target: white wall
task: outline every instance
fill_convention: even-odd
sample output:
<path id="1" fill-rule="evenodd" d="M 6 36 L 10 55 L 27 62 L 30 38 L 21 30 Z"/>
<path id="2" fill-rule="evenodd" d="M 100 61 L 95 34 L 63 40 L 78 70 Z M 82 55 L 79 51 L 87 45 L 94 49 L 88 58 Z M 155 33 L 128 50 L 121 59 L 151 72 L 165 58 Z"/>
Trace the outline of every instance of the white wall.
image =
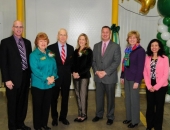
<path id="1" fill-rule="evenodd" d="M 80 34 L 81 33 L 85 33 L 89 36 L 90 44 L 90 45 L 92 49 L 94 44 L 100 41 L 101 27 L 105 25 L 111 26 L 111 4 L 112 0 L 99 0 L 49 0 L 36 0 L 26 0 L 26 37 L 32 41 L 33 48 L 34 47 L 33 43 L 37 33 L 42 31 L 48 34 L 50 40 L 50 44 L 55 43 L 58 30 L 61 28 L 65 28 L 68 32 L 68 43 L 76 47 L 77 42 L 76 44 L 77 39 Z M 93 76 L 91 79 L 89 88 L 94 90 L 94 87 Z M 73 88 L 73 86 L 70 87 Z"/>
<path id="2" fill-rule="evenodd" d="M 1 20 L 3 24 L 2 29 L 2 36 L 0 36 L 0 40 L 2 40 L 4 38 L 9 37 L 12 33 L 11 31 L 13 22 L 16 18 L 16 0 L 0 0 L 0 13 L 1 17 L 0 18 L 0 22 Z"/>

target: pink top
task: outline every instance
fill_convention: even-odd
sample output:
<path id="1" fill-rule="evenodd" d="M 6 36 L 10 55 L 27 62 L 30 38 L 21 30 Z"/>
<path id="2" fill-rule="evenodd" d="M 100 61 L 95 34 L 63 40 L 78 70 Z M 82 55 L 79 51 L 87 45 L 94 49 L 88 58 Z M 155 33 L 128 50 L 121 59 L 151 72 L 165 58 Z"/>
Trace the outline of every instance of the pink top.
<path id="1" fill-rule="evenodd" d="M 156 83 L 153 87 L 156 89 L 154 90 L 158 90 L 162 87 L 166 87 L 168 84 L 169 67 L 169 60 L 167 56 L 163 55 L 163 57 L 160 57 L 159 55 L 158 60 L 156 66 L 156 71 L 155 69 L 156 75 Z M 144 72 L 143 72 L 145 83 L 147 87 L 148 90 L 152 87 L 151 82 L 151 69 L 150 65 L 151 61 L 151 57 L 150 56 L 146 56 L 145 61 Z"/>

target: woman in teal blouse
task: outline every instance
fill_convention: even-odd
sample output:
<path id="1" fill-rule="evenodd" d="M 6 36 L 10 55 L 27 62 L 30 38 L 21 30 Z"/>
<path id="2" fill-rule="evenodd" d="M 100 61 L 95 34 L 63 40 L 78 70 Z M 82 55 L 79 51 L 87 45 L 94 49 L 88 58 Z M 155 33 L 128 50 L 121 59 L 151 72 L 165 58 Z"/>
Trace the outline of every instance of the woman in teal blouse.
<path id="1" fill-rule="evenodd" d="M 57 73 L 57 67 L 56 62 L 54 58 L 55 55 L 49 50 L 46 49 L 49 42 L 48 36 L 44 33 L 38 33 L 37 37 L 36 35 L 35 44 L 36 48 L 30 55 L 30 65 L 32 73 L 31 76 L 31 83 L 32 89 L 31 87 L 33 106 L 33 122 L 35 130 L 43 130 L 40 128 L 44 128 L 46 130 L 51 130 L 51 128 L 47 126 L 49 113 L 50 105 L 51 102 L 52 88 L 55 84 L 55 79 L 57 79 L 58 78 Z"/>

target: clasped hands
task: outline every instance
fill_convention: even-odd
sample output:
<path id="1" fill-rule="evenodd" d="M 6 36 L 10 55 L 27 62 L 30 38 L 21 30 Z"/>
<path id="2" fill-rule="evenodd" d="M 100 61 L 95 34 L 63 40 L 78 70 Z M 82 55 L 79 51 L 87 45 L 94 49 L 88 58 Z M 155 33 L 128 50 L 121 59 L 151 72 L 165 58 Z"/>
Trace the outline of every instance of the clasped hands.
<path id="1" fill-rule="evenodd" d="M 107 73 L 104 71 L 96 71 L 96 73 L 95 73 L 99 78 L 103 78 Z"/>
<path id="2" fill-rule="evenodd" d="M 153 88 L 155 87 L 152 87 L 148 90 L 151 92 L 157 91 Z"/>
<path id="3" fill-rule="evenodd" d="M 72 73 L 74 79 L 78 79 L 80 77 L 78 73 L 74 72 L 73 71 L 73 75 Z"/>
<path id="4" fill-rule="evenodd" d="M 54 76 L 50 76 L 52 77 L 47 77 L 48 85 L 53 84 L 55 81 Z"/>

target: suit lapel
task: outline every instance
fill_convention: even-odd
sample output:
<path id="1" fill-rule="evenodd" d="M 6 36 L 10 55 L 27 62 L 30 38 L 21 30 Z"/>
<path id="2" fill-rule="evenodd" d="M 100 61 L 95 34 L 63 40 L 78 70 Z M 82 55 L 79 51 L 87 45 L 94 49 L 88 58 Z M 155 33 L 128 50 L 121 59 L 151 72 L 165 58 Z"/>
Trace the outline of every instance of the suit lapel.
<path id="1" fill-rule="evenodd" d="M 13 51 L 16 52 L 19 57 L 21 58 L 20 55 L 17 45 L 17 44 L 13 36 L 11 36 L 10 40 L 11 38 L 11 47 L 15 50 L 17 51 Z"/>
<path id="2" fill-rule="evenodd" d="M 62 62 L 59 50 L 58 43 L 58 42 L 54 45 L 56 45 L 55 49 L 56 49 L 55 53 L 56 51 L 56 57 L 61 64 L 62 64 Z"/>
<path id="3" fill-rule="evenodd" d="M 67 54 L 65 62 L 66 63 L 70 57 L 69 58 L 70 54 L 70 50 L 68 44 L 67 46 L 67 42 L 66 44 L 67 48 L 66 46 L 67 52 Z"/>

